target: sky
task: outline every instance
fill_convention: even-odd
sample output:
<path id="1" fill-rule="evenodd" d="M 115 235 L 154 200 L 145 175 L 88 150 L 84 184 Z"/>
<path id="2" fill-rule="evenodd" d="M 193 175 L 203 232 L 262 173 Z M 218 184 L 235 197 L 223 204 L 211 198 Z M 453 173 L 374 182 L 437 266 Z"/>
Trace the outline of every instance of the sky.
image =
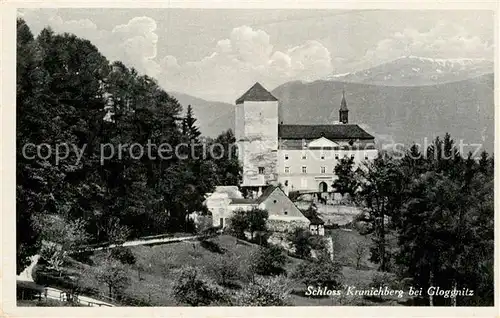
<path id="1" fill-rule="evenodd" d="M 408 55 L 436 58 L 473 58 L 493 60 L 494 17 L 492 11 L 450 10 L 446 11 L 344 10 L 204 9 L 19 9 L 18 16 L 23 17 L 35 35 L 48 25 L 56 32 L 68 32 L 89 40 L 111 61 L 119 60 L 143 73 L 156 78 L 165 91 L 177 91 L 205 99 L 232 103 L 254 83 L 259 80 L 269 91 L 286 82 L 295 80 L 312 81 L 325 78 L 331 75 L 361 70 Z"/>

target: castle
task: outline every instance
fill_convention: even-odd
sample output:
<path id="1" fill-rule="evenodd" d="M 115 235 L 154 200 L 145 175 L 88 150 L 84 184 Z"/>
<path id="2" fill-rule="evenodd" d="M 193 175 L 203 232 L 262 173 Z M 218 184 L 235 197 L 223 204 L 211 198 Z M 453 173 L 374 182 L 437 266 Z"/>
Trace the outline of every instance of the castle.
<path id="1" fill-rule="evenodd" d="M 328 125 L 297 125 L 283 124 L 279 114 L 279 100 L 263 87 L 260 83 L 256 83 L 236 101 L 235 120 L 235 136 L 239 151 L 239 159 L 243 168 L 243 177 L 241 186 L 257 196 L 261 195 L 263 190 L 270 185 L 281 184 L 287 195 L 290 191 L 309 192 L 333 192 L 332 184 L 336 177 L 333 169 L 341 159 L 347 157 L 353 158 L 356 165 L 366 160 L 373 160 L 377 155 L 377 151 L 374 146 L 374 137 L 357 125 L 349 123 L 347 103 L 344 92 L 339 107 L 339 122 Z"/>

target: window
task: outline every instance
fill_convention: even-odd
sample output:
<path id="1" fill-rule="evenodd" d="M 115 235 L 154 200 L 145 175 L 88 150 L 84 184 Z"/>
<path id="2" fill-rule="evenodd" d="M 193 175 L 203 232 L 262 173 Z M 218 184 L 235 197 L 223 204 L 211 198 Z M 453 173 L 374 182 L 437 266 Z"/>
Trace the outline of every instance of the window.
<path id="1" fill-rule="evenodd" d="M 284 211 L 284 215 L 287 215 L 289 213 L 286 211 Z"/>
<path id="2" fill-rule="evenodd" d="M 284 157 L 285 160 L 288 160 L 289 159 L 288 154 L 285 154 Z"/>
<path id="3" fill-rule="evenodd" d="M 223 227 L 224 227 L 224 218 L 220 218 L 220 226 Z"/>
<path id="4" fill-rule="evenodd" d="M 264 167 L 258 167 L 258 173 L 260 174 L 264 174 L 264 169 L 265 171 Z"/>
<path id="5" fill-rule="evenodd" d="M 325 167 L 321 167 L 321 173 L 324 173 L 322 174 L 326 173 L 326 168 Z"/>
<path id="6" fill-rule="evenodd" d="M 290 167 L 285 167 L 284 170 L 285 173 L 290 173 Z"/>
<path id="7" fill-rule="evenodd" d="M 321 160 L 324 160 L 325 158 L 325 156 L 322 152 L 321 154 Z"/>
<path id="8" fill-rule="evenodd" d="M 353 154 L 351 154 L 351 159 L 354 159 L 355 157 L 355 155 Z"/>
<path id="9" fill-rule="evenodd" d="M 303 154 L 302 155 L 302 160 L 306 160 L 307 157 L 305 153 Z"/>
<path id="10" fill-rule="evenodd" d="M 364 158 L 366 160 L 368 160 L 368 156 L 366 154 Z"/>
<path id="11" fill-rule="evenodd" d="M 277 203 L 277 200 L 273 200 L 273 203 Z"/>
<path id="12" fill-rule="evenodd" d="M 335 159 L 338 160 L 339 159 L 339 155 L 337 154 L 335 154 Z"/>
<path id="13" fill-rule="evenodd" d="M 302 166 L 302 173 L 305 173 L 303 174 L 307 173 L 307 166 Z"/>

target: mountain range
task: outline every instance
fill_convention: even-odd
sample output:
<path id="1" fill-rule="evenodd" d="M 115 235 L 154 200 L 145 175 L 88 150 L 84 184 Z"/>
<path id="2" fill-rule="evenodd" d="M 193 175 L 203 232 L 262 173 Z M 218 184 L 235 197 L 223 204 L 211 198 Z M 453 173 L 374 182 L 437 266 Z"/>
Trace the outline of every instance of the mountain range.
<path id="1" fill-rule="evenodd" d="M 464 80 L 493 72 L 494 68 L 493 61 L 482 59 L 437 59 L 413 56 L 404 56 L 390 62 L 381 64 L 371 68 L 355 72 L 329 76 L 327 79 L 338 81 L 360 83 L 389 86 L 418 86 L 433 85 Z"/>
<path id="2" fill-rule="evenodd" d="M 359 124 L 375 137 L 378 143 L 383 146 L 395 142 L 408 145 L 414 142 L 422 144 L 449 132 L 457 143 L 462 139 L 464 144 L 479 144 L 489 152 L 493 152 L 494 136 L 494 79 L 492 62 L 481 60 L 441 60 L 412 57 L 405 57 L 367 70 L 311 82 L 294 81 L 285 83 L 271 91 L 280 101 L 281 120 L 287 124 L 324 124 L 333 123 L 338 120 L 338 111 L 344 90 L 349 110 L 349 122 Z M 234 129 L 234 112 L 235 106 L 227 103 L 206 101 L 186 94 L 172 92 L 184 107 L 191 104 L 201 130 L 205 135 L 212 137 L 229 128 Z M 406 75 L 409 71 L 416 68 L 420 71 L 413 71 L 412 76 Z M 464 147 L 465 151 L 474 150 L 474 147 Z"/>

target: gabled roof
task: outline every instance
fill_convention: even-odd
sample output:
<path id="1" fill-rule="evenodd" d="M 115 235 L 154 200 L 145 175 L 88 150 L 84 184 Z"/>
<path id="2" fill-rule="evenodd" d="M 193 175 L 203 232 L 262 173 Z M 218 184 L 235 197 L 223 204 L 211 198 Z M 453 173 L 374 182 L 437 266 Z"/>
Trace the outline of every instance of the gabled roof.
<path id="1" fill-rule="evenodd" d="M 274 191 L 275 190 L 279 188 L 279 187 L 271 185 L 271 186 L 268 187 L 257 200 L 257 203 L 260 204 L 268 198 Z"/>
<path id="2" fill-rule="evenodd" d="M 236 104 L 241 104 L 245 101 L 277 101 L 279 100 L 275 97 L 260 84 L 261 83 L 256 82 L 252 87 L 239 98 L 236 100 Z"/>
<path id="3" fill-rule="evenodd" d="M 290 125 L 286 124 L 284 125 L 278 125 L 278 137 L 285 139 L 317 139 L 324 137 L 330 140 L 349 139 L 373 139 L 375 138 L 356 124 L 344 124 L 322 125 Z"/>
<path id="4" fill-rule="evenodd" d="M 325 224 L 324 220 L 321 219 L 317 214 L 317 213 L 309 209 L 307 210 L 303 210 L 301 211 L 304 216 L 312 223 L 310 224 L 316 225 L 321 224 L 321 225 Z"/>
<path id="5" fill-rule="evenodd" d="M 309 143 L 308 146 L 309 149 L 316 148 L 324 148 L 339 147 L 340 145 L 324 137 L 320 137 L 322 138 L 316 139 L 314 140 Z"/>

